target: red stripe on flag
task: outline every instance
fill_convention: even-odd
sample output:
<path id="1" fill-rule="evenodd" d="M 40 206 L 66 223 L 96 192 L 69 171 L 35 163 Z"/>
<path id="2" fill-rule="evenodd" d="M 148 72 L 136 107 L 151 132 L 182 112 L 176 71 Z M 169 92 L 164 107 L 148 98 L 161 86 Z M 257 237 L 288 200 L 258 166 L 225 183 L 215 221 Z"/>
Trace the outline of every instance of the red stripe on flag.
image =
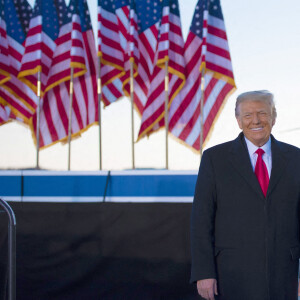
<path id="1" fill-rule="evenodd" d="M 216 36 L 225 40 L 227 40 L 227 37 L 226 32 L 218 28 L 214 27 L 210 25 L 208 25 L 208 33 L 212 35 Z"/>
<path id="2" fill-rule="evenodd" d="M 207 46 L 207 51 L 220 56 L 228 59 L 229 61 L 230 59 L 230 53 L 227 51 L 223 49 L 208 43 Z"/>

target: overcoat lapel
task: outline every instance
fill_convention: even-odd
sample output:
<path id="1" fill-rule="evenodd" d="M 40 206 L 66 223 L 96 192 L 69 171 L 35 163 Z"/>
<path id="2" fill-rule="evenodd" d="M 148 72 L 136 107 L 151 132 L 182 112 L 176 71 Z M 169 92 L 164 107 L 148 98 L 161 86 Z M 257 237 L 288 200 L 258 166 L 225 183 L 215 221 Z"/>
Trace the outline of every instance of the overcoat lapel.
<path id="1" fill-rule="evenodd" d="M 230 160 L 232 164 L 236 171 L 240 173 L 240 174 L 254 191 L 262 198 L 264 199 L 264 196 L 258 181 L 254 173 L 252 168 L 250 159 L 246 144 L 245 142 L 243 133 L 240 133 L 240 134 L 237 139 L 233 141 L 233 145 L 231 149 L 230 150 Z"/>
<path id="2" fill-rule="evenodd" d="M 272 161 L 272 168 L 269 185 L 267 192 L 267 196 L 270 194 L 275 187 L 283 173 L 284 173 L 287 163 L 288 159 L 288 157 L 286 154 L 285 148 L 283 148 L 279 142 L 271 135 L 271 141 Z"/>

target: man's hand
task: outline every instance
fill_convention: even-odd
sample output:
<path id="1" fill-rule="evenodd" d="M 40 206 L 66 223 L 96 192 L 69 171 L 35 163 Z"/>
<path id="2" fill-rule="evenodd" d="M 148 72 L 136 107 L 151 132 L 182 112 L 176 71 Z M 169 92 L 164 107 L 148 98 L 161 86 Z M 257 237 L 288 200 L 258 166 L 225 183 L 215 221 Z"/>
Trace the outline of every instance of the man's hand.
<path id="1" fill-rule="evenodd" d="M 298 288 L 298 296 L 300 296 L 300 281 L 299 279 Z"/>
<path id="2" fill-rule="evenodd" d="M 218 295 L 217 288 L 217 283 L 216 279 L 212 279 L 213 278 L 209 279 L 197 280 L 197 289 L 200 296 L 207 300 L 213 300 L 215 299 L 214 295 Z M 299 287 L 300 289 L 300 286 Z"/>

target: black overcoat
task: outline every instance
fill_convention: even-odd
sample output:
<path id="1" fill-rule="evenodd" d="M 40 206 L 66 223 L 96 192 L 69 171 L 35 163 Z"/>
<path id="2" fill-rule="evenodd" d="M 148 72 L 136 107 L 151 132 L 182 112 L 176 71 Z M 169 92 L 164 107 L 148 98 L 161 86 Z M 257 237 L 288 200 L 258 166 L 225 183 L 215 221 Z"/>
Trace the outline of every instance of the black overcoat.
<path id="1" fill-rule="evenodd" d="M 271 135 L 272 168 L 269 185 L 266 197 L 264 197 L 251 165 L 250 159 L 242 132 L 237 139 L 205 150 L 201 162 L 195 192 L 192 214 L 191 226 L 192 260 L 191 282 L 208 278 L 216 278 L 220 296 L 216 299 L 225 300 L 297 300 L 297 293 L 298 265 L 300 252 L 299 231 L 300 173 L 300 149 L 296 147 L 277 141 Z"/>

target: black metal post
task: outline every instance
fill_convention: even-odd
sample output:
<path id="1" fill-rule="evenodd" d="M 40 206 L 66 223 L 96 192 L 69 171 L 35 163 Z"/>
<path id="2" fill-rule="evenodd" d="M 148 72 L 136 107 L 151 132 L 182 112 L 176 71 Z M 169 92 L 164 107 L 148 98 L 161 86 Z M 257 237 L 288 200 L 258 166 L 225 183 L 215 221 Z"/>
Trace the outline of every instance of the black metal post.
<path id="1" fill-rule="evenodd" d="M 0 198 L 0 205 L 1 205 L 8 215 L 9 220 L 8 229 L 8 299 L 11 300 L 15 300 L 16 298 L 16 220 L 15 215 L 12 209 L 7 202 Z"/>
<path id="2" fill-rule="evenodd" d="M 107 191 L 108 185 L 111 175 L 111 171 L 109 170 L 107 175 L 105 188 L 103 198 L 103 202 L 105 202 L 106 198 Z"/>

